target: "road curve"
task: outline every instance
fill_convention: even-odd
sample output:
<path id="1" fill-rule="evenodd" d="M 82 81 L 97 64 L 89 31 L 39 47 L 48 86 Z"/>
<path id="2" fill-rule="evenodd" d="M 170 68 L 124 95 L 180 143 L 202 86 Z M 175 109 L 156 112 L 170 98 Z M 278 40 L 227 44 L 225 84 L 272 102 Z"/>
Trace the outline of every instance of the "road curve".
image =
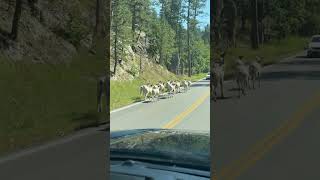
<path id="1" fill-rule="evenodd" d="M 213 159 L 212 163 L 214 168 L 217 172 L 217 179 L 222 180 L 226 179 L 253 180 L 288 179 L 292 180 L 309 179 L 320 179 L 320 174 L 318 173 L 320 145 L 318 138 L 320 135 L 320 67 L 320 59 L 309 59 L 302 56 L 298 56 L 284 60 L 280 63 L 264 68 L 262 78 L 262 86 L 260 89 L 250 90 L 247 96 L 240 99 L 236 98 L 237 94 L 234 90 L 235 85 L 231 82 L 227 82 L 225 90 L 227 98 L 216 102 L 212 102 L 211 109 L 213 115 L 214 131 Z"/>

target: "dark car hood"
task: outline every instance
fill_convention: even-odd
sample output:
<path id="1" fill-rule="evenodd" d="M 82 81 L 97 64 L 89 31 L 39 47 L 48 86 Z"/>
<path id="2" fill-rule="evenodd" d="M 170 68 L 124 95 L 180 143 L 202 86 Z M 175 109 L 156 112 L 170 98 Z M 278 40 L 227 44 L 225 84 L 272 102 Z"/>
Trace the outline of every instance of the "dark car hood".
<path id="1" fill-rule="evenodd" d="M 210 136 L 209 132 L 195 131 L 176 130 L 158 129 L 141 129 L 139 130 L 135 130 L 121 131 L 111 132 L 111 136 L 110 147 L 111 157 L 127 156 L 132 158 L 159 159 L 165 159 L 171 162 L 183 163 L 189 163 L 195 165 L 199 165 L 207 167 L 210 167 Z"/>

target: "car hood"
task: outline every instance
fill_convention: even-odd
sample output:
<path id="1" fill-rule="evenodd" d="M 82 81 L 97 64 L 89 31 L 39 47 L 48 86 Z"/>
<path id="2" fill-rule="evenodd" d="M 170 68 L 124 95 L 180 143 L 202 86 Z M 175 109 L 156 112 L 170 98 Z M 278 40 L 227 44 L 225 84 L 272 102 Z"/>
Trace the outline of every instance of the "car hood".
<path id="1" fill-rule="evenodd" d="M 180 163 L 196 165 L 210 167 L 210 133 L 201 131 L 172 130 L 164 129 L 141 129 L 139 130 L 135 130 L 121 131 L 111 132 L 110 149 L 110 154 L 111 158 L 116 157 L 128 157 L 128 159 L 132 159 L 140 160 L 138 159 L 164 160 L 169 161 L 173 163 Z"/>

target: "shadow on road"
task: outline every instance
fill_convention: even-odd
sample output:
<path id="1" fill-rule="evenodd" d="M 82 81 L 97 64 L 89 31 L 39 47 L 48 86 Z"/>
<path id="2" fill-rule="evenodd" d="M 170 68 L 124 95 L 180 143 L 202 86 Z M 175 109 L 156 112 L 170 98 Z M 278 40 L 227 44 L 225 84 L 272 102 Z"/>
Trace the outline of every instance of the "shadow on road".
<path id="1" fill-rule="evenodd" d="M 261 79 L 266 81 L 275 80 L 292 79 L 296 79 L 313 80 L 320 80 L 320 71 L 280 71 L 278 72 L 267 72 L 262 74 Z"/>
<path id="2" fill-rule="evenodd" d="M 320 65 L 320 61 L 319 60 L 311 59 L 307 59 L 309 60 L 303 59 L 305 60 L 296 60 L 288 62 L 282 62 L 278 64 L 281 65 L 312 65 L 310 66 L 315 65 Z"/>
<path id="3" fill-rule="evenodd" d="M 208 83 L 199 83 L 191 85 L 191 87 L 208 87 L 211 85 Z"/>

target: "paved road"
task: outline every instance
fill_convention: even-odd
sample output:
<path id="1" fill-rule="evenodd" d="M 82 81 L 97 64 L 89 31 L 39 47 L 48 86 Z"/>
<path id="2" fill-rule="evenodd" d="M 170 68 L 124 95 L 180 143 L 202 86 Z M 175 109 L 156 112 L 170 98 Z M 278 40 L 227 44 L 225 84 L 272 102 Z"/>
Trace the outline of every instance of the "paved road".
<path id="1" fill-rule="evenodd" d="M 320 145 L 319 140 L 320 132 L 320 59 L 308 59 L 301 56 L 287 59 L 279 64 L 268 67 L 264 69 L 263 75 L 262 88 L 255 90 L 251 90 L 246 97 L 240 99 L 236 98 L 237 92 L 233 91 L 234 84 L 227 81 L 225 90 L 227 98 L 219 101 L 211 105 L 212 111 L 214 132 L 213 158 L 218 180 L 230 179 L 249 180 L 283 180 L 320 179 L 319 167 L 320 157 L 319 159 Z"/>
<path id="2" fill-rule="evenodd" d="M 195 83 L 191 86 L 190 90 L 185 93 L 180 93 L 171 98 L 160 99 L 159 101 L 155 102 L 142 103 L 140 104 L 121 111 L 115 112 L 111 114 L 111 125 L 110 127 L 112 131 L 117 130 L 132 129 L 155 128 L 169 128 L 180 129 L 197 130 L 210 131 L 210 106 L 209 81 L 203 80 Z"/>
<path id="3" fill-rule="evenodd" d="M 104 180 L 107 176 L 107 161 L 108 157 L 107 150 L 107 144 L 110 134 L 106 132 L 105 127 L 98 127 L 84 130 L 60 140 L 18 152 L 5 157 L 0 158 L 0 180 L 68 180 L 66 179 L 87 180 L 91 179 L 98 180 Z M 167 126 L 167 128 L 206 130 L 210 130 L 209 105 L 209 81 L 201 81 L 195 84 L 188 92 L 179 94 L 170 99 L 161 99 L 160 101 L 152 103 L 144 103 L 112 114 L 111 121 L 112 122 L 111 129 L 160 128 Z"/>
<path id="4" fill-rule="evenodd" d="M 5 158 L 0 158 L 0 179 L 3 180 L 92 180 L 106 180 L 107 174 L 106 162 L 107 158 L 107 143 L 108 133 L 101 127 L 99 128 L 94 128 L 81 131 L 64 139 L 53 142 L 34 148 L 15 153 Z"/>

